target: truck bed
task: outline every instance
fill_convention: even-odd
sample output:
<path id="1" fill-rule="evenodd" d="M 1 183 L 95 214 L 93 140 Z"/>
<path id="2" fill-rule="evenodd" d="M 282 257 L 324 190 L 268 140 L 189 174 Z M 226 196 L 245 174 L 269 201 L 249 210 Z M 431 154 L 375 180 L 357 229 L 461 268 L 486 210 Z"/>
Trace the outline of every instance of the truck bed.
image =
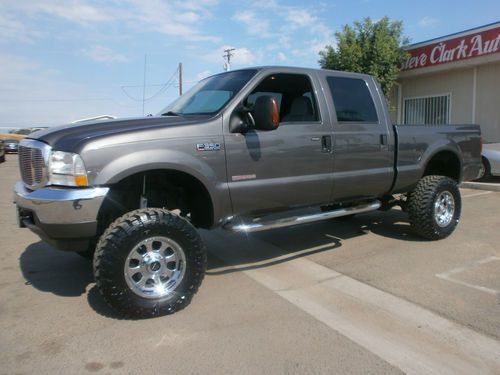
<path id="1" fill-rule="evenodd" d="M 396 147 L 395 160 L 395 178 L 393 188 L 394 193 L 410 191 L 423 174 L 431 158 L 437 154 L 442 156 L 444 169 L 455 157 L 460 164 L 461 175 L 457 176 L 459 182 L 475 179 L 480 166 L 481 154 L 481 140 L 480 129 L 478 125 L 459 124 L 457 125 L 394 125 Z"/>

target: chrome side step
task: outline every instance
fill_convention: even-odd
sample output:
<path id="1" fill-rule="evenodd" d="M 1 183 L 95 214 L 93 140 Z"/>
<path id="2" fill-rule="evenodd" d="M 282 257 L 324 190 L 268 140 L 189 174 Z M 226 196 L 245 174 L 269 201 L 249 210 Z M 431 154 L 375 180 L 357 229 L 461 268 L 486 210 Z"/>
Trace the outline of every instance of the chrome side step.
<path id="1" fill-rule="evenodd" d="M 247 233 L 252 232 L 262 231 L 290 226 L 325 220 L 338 217 L 375 211 L 381 207 L 381 201 L 376 200 L 367 204 L 351 207 L 342 208 L 334 210 L 300 216 L 295 216 L 277 219 L 274 220 L 270 219 L 266 220 L 266 217 L 254 218 L 251 222 L 245 223 L 242 219 L 234 218 L 222 227 L 233 232 L 243 232 Z"/>

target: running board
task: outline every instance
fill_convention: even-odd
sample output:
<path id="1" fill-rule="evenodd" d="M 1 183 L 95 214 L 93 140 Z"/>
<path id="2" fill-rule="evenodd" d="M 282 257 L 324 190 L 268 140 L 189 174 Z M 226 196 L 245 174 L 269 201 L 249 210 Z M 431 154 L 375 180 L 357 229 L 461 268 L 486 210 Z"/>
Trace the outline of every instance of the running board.
<path id="1" fill-rule="evenodd" d="M 357 206 L 342 208 L 324 212 L 311 214 L 300 216 L 294 216 L 272 220 L 268 220 L 264 217 L 258 218 L 254 218 L 250 223 L 244 223 L 242 219 L 237 222 L 231 221 L 224 225 L 223 228 L 234 232 L 245 232 L 245 233 L 261 231 L 297 225 L 339 217 L 348 215 L 364 213 L 377 210 L 381 207 L 381 202 L 377 200 L 366 204 Z"/>

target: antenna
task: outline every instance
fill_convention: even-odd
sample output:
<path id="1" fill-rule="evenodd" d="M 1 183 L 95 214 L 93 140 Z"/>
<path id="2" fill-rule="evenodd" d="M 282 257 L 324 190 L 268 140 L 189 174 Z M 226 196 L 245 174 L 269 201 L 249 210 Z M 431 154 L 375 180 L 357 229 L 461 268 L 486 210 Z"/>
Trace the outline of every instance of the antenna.
<path id="1" fill-rule="evenodd" d="M 143 86 L 142 105 L 142 114 L 144 117 L 145 107 L 145 103 L 146 85 L 146 78 L 147 60 L 147 54 L 145 54 L 144 57 L 144 62 L 143 81 Z"/>
<path id="2" fill-rule="evenodd" d="M 223 57 L 225 61 L 224 66 L 224 70 L 226 71 L 230 71 L 231 69 L 231 57 L 234 56 L 234 53 L 231 53 L 237 49 L 233 48 L 228 48 L 224 50 L 224 54 Z"/>
<path id="3" fill-rule="evenodd" d="M 178 72 L 179 90 L 179 96 L 182 96 L 183 92 L 183 86 L 182 69 L 182 63 L 179 63 L 178 68 Z"/>

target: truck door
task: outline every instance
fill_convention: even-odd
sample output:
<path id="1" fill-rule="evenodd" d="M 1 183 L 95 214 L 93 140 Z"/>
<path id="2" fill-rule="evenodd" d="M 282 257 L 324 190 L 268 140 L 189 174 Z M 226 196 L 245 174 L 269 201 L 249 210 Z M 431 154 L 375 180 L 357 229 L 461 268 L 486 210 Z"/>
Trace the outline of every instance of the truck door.
<path id="1" fill-rule="evenodd" d="M 235 215 L 254 213 L 324 203 L 328 203 L 331 194 L 333 165 L 331 150 L 331 124 L 328 117 L 324 97 L 316 97 L 313 83 L 316 77 L 303 74 L 289 74 L 279 73 L 266 76 L 243 102 L 250 109 L 260 95 L 271 95 L 277 100 L 280 110 L 280 123 L 278 129 L 271 131 L 249 131 L 244 134 L 230 133 L 226 128 L 224 137 L 227 163 L 228 182 Z"/>
<path id="2" fill-rule="evenodd" d="M 378 105 L 384 97 L 373 97 L 372 93 L 378 95 L 378 88 L 371 79 L 365 79 L 358 76 L 348 77 L 331 76 L 325 75 L 328 90 L 324 90 L 331 96 L 333 104 L 333 145 L 334 167 L 332 198 L 333 201 L 342 199 L 377 196 L 381 195 L 389 191 L 393 180 L 394 149 L 388 146 L 393 144 L 393 132 L 388 126 L 384 105 Z"/>

